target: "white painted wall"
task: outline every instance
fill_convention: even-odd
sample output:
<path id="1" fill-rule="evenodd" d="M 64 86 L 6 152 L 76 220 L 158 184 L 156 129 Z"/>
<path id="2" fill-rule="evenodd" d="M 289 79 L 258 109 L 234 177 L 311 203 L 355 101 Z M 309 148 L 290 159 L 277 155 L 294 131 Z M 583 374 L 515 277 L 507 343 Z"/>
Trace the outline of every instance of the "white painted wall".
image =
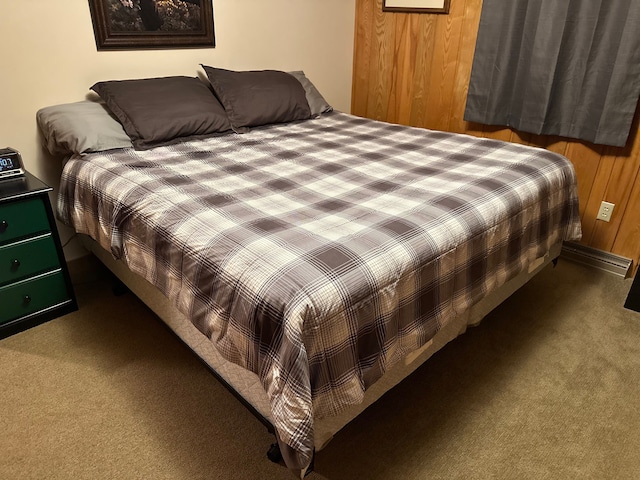
<path id="1" fill-rule="evenodd" d="M 355 0 L 214 0 L 215 48 L 143 51 L 96 51 L 88 0 L 24 0 L 16 1 L 0 0 L 0 17 L 2 24 L 0 39 L 0 147 L 9 146 L 20 150 L 28 170 L 56 188 L 61 166 L 59 160 L 51 158 L 42 147 L 35 117 L 37 110 L 45 106 L 82 100 L 87 97 L 91 85 L 102 80 L 172 75 L 198 75 L 201 63 L 224 68 L 240 70 L 259 69 L 303 70 L 333 107 L 346 112 L 350 111 L 355 13 Z M 63 241 L 70 233 L 61 228 Z"/>

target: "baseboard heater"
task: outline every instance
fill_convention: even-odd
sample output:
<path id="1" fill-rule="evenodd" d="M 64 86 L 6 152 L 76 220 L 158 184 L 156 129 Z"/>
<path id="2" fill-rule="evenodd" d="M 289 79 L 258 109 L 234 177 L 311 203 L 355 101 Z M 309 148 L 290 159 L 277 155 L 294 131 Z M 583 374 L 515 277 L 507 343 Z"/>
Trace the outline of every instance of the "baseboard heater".
<path id="1" fill-rule="evenodd" d="M 599 269 L 626 278 L 629 274 L 633 260 L 597 249 L 572 242 L 565 242 L 561 252 L 561 257 Z"/>

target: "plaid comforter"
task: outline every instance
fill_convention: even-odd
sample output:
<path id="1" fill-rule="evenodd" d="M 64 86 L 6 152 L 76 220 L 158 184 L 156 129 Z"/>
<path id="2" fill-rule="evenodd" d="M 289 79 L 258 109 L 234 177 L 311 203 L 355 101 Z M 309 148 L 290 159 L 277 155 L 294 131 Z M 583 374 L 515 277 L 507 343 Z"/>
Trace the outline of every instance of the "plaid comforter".
<path id="1" fill-rule="evenodd" d="M 425 344 L 448 321 L 524 270 L 555 242 L 580 238 L 576 179 L 570 161 L 549 151 L 486 139 L 394 125 L 335 112 L 313 120 L 255 129 L 246 135 L 232 134 L 143 151 L 125 149 L 74 157 L 64 167 L 57 209 L 61 220 L 91 237 L 162 291 L 228 359 L 258 374 L 269 397 L 277 436 L 299 456 L 289 467 L 306 467 L 312 455 L 314 418 L 332 415 L 361 400 L 366 389 L 401 358 Z"/>

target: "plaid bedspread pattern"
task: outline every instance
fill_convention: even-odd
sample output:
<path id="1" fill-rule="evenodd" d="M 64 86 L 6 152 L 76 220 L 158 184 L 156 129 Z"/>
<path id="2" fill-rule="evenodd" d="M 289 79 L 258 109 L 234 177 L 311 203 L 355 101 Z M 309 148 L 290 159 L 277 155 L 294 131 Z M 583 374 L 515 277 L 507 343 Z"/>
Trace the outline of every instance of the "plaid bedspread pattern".
<path id="1" fill-rule="evenodd" d="M 557 242 L 581 237 L 575 174 L 570 161 L 549 151 L 474 137 L 399 126 L 334 112 L 313 120 L 256 129 L 245 135 L 232 134 L 137 152 L 125 149 L 74 157 L 64 166 L 57 209 L 60 219 L 78 231 L 89 235 L 168 296 L 228 359 L 258 374 L 268 395 L 278 436 L 298 454 L 301 468 L 313 455 L 313 418 L 336 414 L 347 405 L 360 402 L 367 387 L 403 357 L 426 343 L 449 320 L 522 271 Z"/>

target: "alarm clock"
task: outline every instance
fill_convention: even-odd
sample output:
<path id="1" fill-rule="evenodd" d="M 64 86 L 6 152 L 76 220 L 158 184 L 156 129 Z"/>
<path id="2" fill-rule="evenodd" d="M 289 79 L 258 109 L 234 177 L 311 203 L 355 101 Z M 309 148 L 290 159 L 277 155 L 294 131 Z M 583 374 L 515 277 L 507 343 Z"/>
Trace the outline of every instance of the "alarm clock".
<path id="1" fill-rule="evenodd" d="M 24 175 L 23 165 L 21 155 L 17 150 L 8 147 L 0 149 L 0 180 L 14 177 Z"/>

